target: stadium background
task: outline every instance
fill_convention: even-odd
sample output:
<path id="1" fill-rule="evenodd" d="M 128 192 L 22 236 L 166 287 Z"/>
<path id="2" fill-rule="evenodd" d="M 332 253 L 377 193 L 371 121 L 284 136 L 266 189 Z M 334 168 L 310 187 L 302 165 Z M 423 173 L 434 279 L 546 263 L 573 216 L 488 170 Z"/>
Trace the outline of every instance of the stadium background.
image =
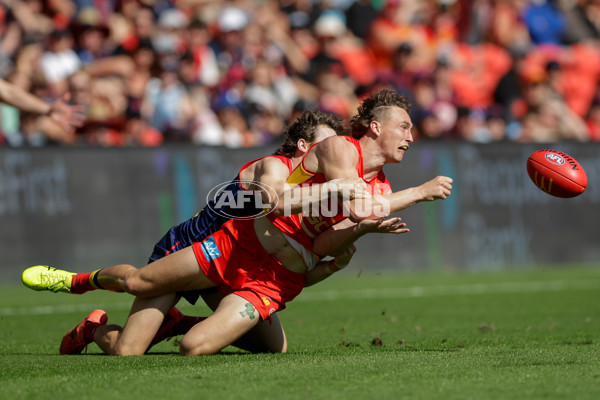
<path id="1" fill-rule="evenodd" d="M 67 133 L 49 118 L 29 115 L 0 102 L 0 278 L 7 282 L 18 281 L 19 271 L 31 264 L 48 264 L 82 270 L 123 262 L 143 266 L 154 244 L 169 227 L 196 214 L 210 188 L 231 178 L 244 162 L 269 153 L 280 143 L 283 129 L 301 110 L 315 107 L 348 120 L 366 94 L 386 87 L 404 93 L 412 99 L 415 142 L 402 165 L 385 167 L 394 189 L 417 185 L 441 173 L 455 178 L 455 190 L 447 201 L 418 205 L 402 213 L 412 233 L 398 237 L 372 235 L 361 239 L 354 268 L 449 269 L 495 269 L 514 266 L 596 263 L 600 255 L 595 220 L 598 201 L 600 121 L 600 7 L 598 1 L 384 0 L 361 1 L 251 0 L 13 0 L 0 2 L 0 78 L 51 102 L 65 93 L 86 108 L 86 125 Z M 565 200 L 550 197 L 536 189 L 525 173 L 525 161 L 529 153 L 544 147 L 558 148 L 576 157 L 589 174 L 589 189 L 578 198 Z"/>
<path id="2" fill-rule="evenodd" d="M 55 148 L 24 150 L 0 150 L 0 252 L 3 256 L 0 273 L 3 282 L 18 282 L 21 270 L 30 265 L 47 264 L 79 271 L 121 263 L 144 265 L 155 243 L 169 227 L 194 215 L 206 202 L 206 195 L 214 186 L 232 179 L 241 165 L 247 161 L 269 153 L 275 148 L 236 149 L 193 147 L 173 145 L 156 149 L 140 148 L 95 149 L 91 148 Z M 571 199 L 554 198 L 538 190 L 526 175 L 525 162 L 530 153 L 545 146 L 504 143 L 492 146 L 461 143 L 421 143 L 412 147 L 401 164 L 387 166 L 385 170 L 395 190 L 417 185 L 440 174 L 455 178 L 453 195 L 445 201 L 419 204 L 399 214 L 412 230 L 408 235 L 367 235 L 358 242 L 359 250 L 349 269 L 354 273 L 369 269 L 390 268 L 416 270 L 449 269 L 467 269 L 474 270 L 597 262 L 600 257 L 600 238 L 597 233 L 597 210 L 600 203 L 600 163 L 598 146 L 556 142 L 551 146 L 573 155 L 587 171 L 589 182 L 588 190 L 578 197 Z"/>

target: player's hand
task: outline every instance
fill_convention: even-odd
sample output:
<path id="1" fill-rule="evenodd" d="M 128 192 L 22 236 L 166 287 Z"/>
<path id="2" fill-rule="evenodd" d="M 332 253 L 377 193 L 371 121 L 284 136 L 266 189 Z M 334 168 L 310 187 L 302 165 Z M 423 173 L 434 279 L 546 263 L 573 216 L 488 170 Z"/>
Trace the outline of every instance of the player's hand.
<path id="1" fill-rule="evenodd" d="M 340 254 L 331 261 L 328 268 L 332 272 L 336 272 L 340 270 L 345 268 L 349 263 L 356 251 L 356 247 L 352 244 Z"/>
<path id="2" fill-rule="evenodd" d="M 370 194 L 366 191 L 367 185 L 363 179 L 356 177 L 346 178 L 335 180 L 335 190 L 340 197 L 344 200 L 348 200 L 359 199 L 363 198 L 370 197 Z"/>
<path id="3" fill-rule="evenodd" d="M 72 105 L 66 104 L 71 96 L 67 93 L 55 101 L 52 105 L 48 115 L 64 129 L 68 132 L 72 131 L 76 128 L 82 126 L 86 119 L 85 113 L 85 107 L 80 105 Z"/>
<path id="4" fill-rule="evenodd" d="M 446 197 L 451 195 L 453 179 L 445 176 L 439 176 L 419 186 L 419 188 L 421 191 L 423 201 L 431 201 L 439 199 L 446 199 Z"/>
<path id="5" fill-rule="evenodd" d="M 371 219 L 363 220 L 358 223 L 358 228 L 359 232 L 364 233 L 385 233 L 400 234 L 409 232 L 410 230 L 400 217 L 394 217 L 390 218 Z"/>

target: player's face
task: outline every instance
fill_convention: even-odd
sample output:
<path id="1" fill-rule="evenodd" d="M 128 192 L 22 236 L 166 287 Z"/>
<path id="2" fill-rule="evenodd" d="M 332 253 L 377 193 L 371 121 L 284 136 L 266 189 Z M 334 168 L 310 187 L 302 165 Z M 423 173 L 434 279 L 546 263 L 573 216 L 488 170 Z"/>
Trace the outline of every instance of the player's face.
<path id="1" fill-rule="evenodd" d="M 309 145 L 320 142 L 325 139 L 329 137 L 336 136 L 336 132 L 331 128 L 329 126 L 323 125 L 319 125 L 315 131 L 315 133 L 314 138 L 312 142 L 309 142 Z"/>
<path id="2" fill-rule="evenodd" d="M 387 163 L 397 163 L 402 161 L 405 152 L 413 141 L 412 130 L 413 125 L 410 117 L 406 111 L 398 107 L 393 107 L 390 111 L 387 119 L 381 122 L 381 129 L 379 141 Z"/>

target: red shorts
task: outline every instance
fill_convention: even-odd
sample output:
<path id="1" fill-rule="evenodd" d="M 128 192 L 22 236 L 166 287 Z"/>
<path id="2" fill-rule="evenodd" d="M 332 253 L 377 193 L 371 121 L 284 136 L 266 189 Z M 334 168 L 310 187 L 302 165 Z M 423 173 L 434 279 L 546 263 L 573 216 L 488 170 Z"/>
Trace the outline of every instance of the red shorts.
<path id="1" fill-rule="evenodd" d="M 192 247 L 199 265 L 209 279 L 219 286 L 219 291 L 222 295 L 235 294 L 247 300 L 258 310 L 264 321 L 273 313 L 285 309 L 285 303 L 295 298 L 301 291 L 305 284 L 305 274 L 297 273 L 285 268 L 278 260 L 267 253 L 262 246 L 257 237 L 254 228 L 254 220 L 234 220 L 227 222 L 215 233 L 203 241 L 194 243 Z"/>

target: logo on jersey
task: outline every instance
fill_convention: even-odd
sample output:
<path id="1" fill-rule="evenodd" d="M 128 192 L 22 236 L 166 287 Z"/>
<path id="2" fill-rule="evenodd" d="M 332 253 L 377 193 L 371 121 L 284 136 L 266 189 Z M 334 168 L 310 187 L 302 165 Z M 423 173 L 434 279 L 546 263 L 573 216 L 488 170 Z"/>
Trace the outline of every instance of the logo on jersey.
<path id="1" fill-rule="evenodd" d="M 268 214 L 275 209 L 278 199 L 275 195 L 275 191 L 269 186 L 259 182 L 234 180 L 234 181 L 222 183 L 212 188 L 207 195 L 207 207 L 213 212 L 228 219 L 254 219 Z M 252 190 L 244 188 L 253 188 Z"/>
<path id="2" fill-rule="evenodd" d="M 200 244 L 204 255 L 207 261 L 211 261 L 219 257 L 222 255 L 215 242 L 213 237 L 210 237 Z"/>

